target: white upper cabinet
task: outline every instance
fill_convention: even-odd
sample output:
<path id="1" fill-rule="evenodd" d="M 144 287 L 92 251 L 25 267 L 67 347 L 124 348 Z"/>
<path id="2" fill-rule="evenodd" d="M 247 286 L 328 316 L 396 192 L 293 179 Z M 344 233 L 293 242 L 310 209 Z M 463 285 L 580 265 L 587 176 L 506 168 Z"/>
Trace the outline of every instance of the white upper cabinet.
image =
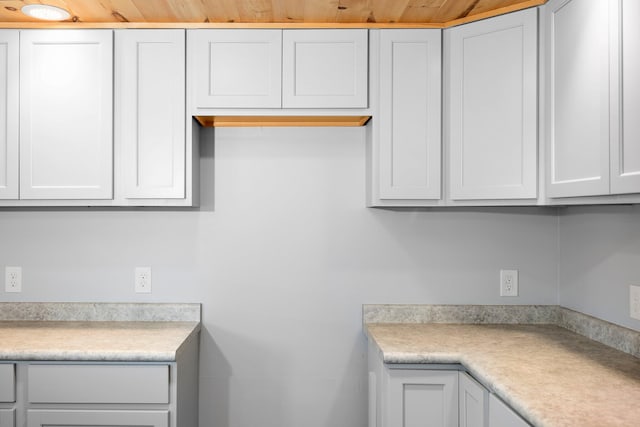
<path id="1" fill-rule="evenodd" d="M 617 126 L 610 128 L 610 119 L 616 120 L 616 106 L 612 99 L 617 92 L 616 56 L 617 30 L 617 1 L 587 0 L 551 0 L 544 6 L 546 41 L 546 140 L 547 192 L 549 197 L 563 197 L 601 195 L 609 194 L 609 176 L 611 132 L 615 132 Z M 630 160 L 629 167 L 634 168 L 638 163 L 637 159 Z"/>
<path id="2" fill-rule="evenodd" d="M 18 164 L 19 160 L 18 153 L 18 118 L 19 100 L 18 96 L 19 82 L 19 33 L 14 30 L 0 30 L 0 199 L 18 199 Z"/>
<path id="3" fill-rule="evenodd" d="M 367 29 L 328 29 L 326 30 L 283 30 L 283 108 L 367 108 L 368 34 Z"/>
<path id="4" fill-rule="evenodd" d="M 447 106 L 445 140 L 448 147 L 448 179 L 449 197 L 453 200 L 498 199 L 536 199 L 537 192 L 537 8 L 525 10 L 444 30 L 447 90 L 445 96 Z"/>
<path id="5" fill-rule="evenodd" d="M 636 0 L 621 0 L 621 7 L 621 62 L 621 79 L 620 83 L 621 93 L 620 99 L 621 105 L 620 121 L 611 125 L 620 125 L 619 141 L 613 140 L 611 147 L 611 193 L 640 193 L 640 119 L 640 57 L 640 28 L 638 24 L 640 20 L 640 2 Z"/>
<path id="6" fill-rule="evenodd" d="M 192 110 L 196 115 L 198 109 L 221 109 L 340 108 L 367 108 L 368 70 L 367 64 L 368 31 L 364 29 L 336 30 L 332 29 L 314 30 L 251 29 L 201 29 L 188 31 L 188 68 L 193 93 Z"/>
<path id="7" fill-rule="evenodd" d="M 185 30 L 149 30 L 118 30 L 115 34 L 115 94 L 116 146 L 119 168 L 119 187 L 117 191 L 126 199 L 181 199 L 185 197 L 185 137 Z"/>
<path id="8" fill-rule="evenodd" d="M 369 180 L 369 205 L 374 206 L 420 206 L 440 201 L 441 195 L 441 31 L 430 29 L 371 30 L 372 56 L 372 87 L 376 94 L 373 107 L 376 114 L 371 125 L 372 131 L 369 152 L 370 175 Z"/>
<path id="9" fill-rule="evenodd" d="M 195 87 L 195 108 L 281 108 L 282 29 L 247 30 L 243 29 L 204 29 L 189 31 L 189 43 L 191 51 L 193 68 L 191 72 Z"/>
<path id="10" fill-rule="evenodd" d="M 24 30 L 20 35 L 20 197 L 24 199 L 112 199 L 113 163 L 112 159 L 113 141 L 112 75 L 113 35 L 111 30 Z"/>

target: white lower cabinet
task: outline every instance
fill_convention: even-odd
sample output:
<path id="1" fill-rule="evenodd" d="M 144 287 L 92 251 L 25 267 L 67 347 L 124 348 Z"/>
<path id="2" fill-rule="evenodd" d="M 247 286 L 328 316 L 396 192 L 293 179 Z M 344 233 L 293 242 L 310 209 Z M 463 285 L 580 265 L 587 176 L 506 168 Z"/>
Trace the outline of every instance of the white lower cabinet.
<path id="1" fill-rule="evenodd" d="M 15 427 L 15 410 L 13 409 L 0 409 L 0 427 Z"/>
<path id="2" fill-rule="evenodd" d="M 459 365 L 418 365 L 384 364 L 374 344 L 369 344 L 369 418 L 368 427 L 437 427 L 441 426 L 460 427 L 523 427 L 530 426 L 520 416 L 473 378 Z"/>
<path id="3" fill-rule="evenodd" d="M 29 410 L 27 417 L 27 427 L 43 427 L 54 426 L 77 427 L 102 427 L 106 426 L 113 427 L 169 427 L 169 415 L 168 411 L 124 411 L 102 410 Z"/>
<path id="4" fill-rule="evenodd" d="M 384 406 L 385 414 L 383 418 L 384 426 L 405 427 L 416 427 L 428 425 L 434 427 L 458 427 L 458 371 L 444 371 L 393 369 L 387 369 L 383 382 L 385 390 Z"/>
<path id="5" fill-rule="evenodd" d="M 489 394 L 489 427 L 529 427 L 529 424 L 522 419 L 519 415 L 493 394 Z"/>
<path id="6" fill-rule="evenodd" d="M 469 375 L 464 372 L 459 372 L 459 427 L 486 427 L 490 424 L 488 418 L 489 412 L 489 392 Z"/>

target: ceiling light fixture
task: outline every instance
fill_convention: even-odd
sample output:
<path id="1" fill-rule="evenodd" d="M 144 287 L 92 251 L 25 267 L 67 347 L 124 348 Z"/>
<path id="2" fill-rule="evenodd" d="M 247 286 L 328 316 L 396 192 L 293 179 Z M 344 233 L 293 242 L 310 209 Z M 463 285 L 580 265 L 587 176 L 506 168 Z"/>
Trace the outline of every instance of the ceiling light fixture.
<path id="1" fill-rule="evenodd" d="M 64 9 L 57 7 L 49 5 L 41 4 L 29 4 L 31 5 L 26 5 L 21 8 L 22 13 L 26 15 L 37 19 L 53 21 L 61 21 L 69 18 L 70 16 L 69 12 Z"/>

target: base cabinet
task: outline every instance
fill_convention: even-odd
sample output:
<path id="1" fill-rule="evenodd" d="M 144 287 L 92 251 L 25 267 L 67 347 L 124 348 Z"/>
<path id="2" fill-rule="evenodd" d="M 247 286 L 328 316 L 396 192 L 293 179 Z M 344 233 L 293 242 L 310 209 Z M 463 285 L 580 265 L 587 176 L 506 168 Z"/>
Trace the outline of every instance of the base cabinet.
<path id="1" fill-rule="evenodd" d="M 430 371 L 395 369 L 388 369 L 386 373 L 386 395 L 384 407 L 386 415 L 383 419 L 385 426 L 414 427 L 429 425 L 435 427 L 458 427 L 458 371 Z"/>
<path id="2" fill-rule="evenodd" d="M 489 400 L 489 427 L 527 427 L 530 425 L 526 422 L 516 413 L 498 398 L 494 395 L 490 393 Z"/>
<path id="3" fill-rule="evenodd" d="M 29 410 L 27 416 L 27 427 L 45 427 L 50 426 L 81 427 L 102 427 L 106 426 L 115 427 L 169 427 L 169 416 L 168 411 L 111 411 L 89 410 L 85 411 L 63 410 Z"/>
<path id="4" fill-rule="evenodd" d="M 489 424 L 488 414 L 489 416 L 489 392 L 469 375 L 464 372 L 460 372 L 458 377 L 459 383 L 459 427 L 487 427 Z"/>

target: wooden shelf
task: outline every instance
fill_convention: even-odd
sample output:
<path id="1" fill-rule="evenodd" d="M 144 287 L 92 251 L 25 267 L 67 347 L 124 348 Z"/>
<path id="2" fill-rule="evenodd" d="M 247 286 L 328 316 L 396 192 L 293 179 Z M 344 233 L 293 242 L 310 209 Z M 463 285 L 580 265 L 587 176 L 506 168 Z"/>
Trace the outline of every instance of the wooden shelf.
<path id="1" fill-rule="evenodd" d="M 204 127 L 355 127 L 364 126 L 372 116 L 195 116 L 194 118 Z"/>

